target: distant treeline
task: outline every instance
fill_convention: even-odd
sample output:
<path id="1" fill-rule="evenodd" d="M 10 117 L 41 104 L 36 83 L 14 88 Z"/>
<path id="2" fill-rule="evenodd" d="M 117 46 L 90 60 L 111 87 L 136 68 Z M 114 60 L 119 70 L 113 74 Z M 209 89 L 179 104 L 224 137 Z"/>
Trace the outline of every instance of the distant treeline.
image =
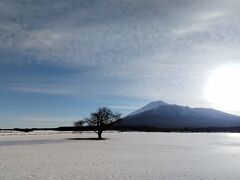
<path id="1" fill-rule="evenodd" d="M 104 129 L 106 130 L 111 130 L 124 132 L 131 131 L 150 132 L 237 132 L 235 133 L 240 132 L 240 127 L 219 127 L 199 128 L 161 128 L 157 127 L 131 126 L 109 126 Z M 0 131 L 7 130 L 11 131 L 11 130 L 24 132 L 28 132 L 40 130 L 44 130 L 63 131 L 91 131 L 95 129 L 95 127 L 89 127 L 91 126 L 85 127 L 74 127 L 68 126 L 70 127 L 65 126 L 67 127 L 49 128 L 22 128 L 4 129 L 0 129 Z"/>

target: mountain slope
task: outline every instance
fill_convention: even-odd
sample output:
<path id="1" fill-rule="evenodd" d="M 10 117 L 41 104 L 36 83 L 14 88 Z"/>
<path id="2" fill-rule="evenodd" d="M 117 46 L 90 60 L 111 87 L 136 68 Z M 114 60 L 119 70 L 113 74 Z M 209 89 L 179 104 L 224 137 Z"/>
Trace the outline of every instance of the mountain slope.
<path id="1" fill-rule="evenodd" d="M 146 111 L 156 108 L 160 106 L 168 105 L 168 104 L 162 101 L 156 101 L 152 102 L 141 108 L 129 114 L 128 116 L 132 116 Z"/>
<path id="2" fill-rule="evenodd" d="M 152 108 L 142 108 L 127 116 L 122 119 L 116 123 L 116 125 L 123 126 L 142 126 L 151 127 L 172 128 L 195 128 L 218 127 L 235 127 L 240 126 L 240 117 L 212 109 L 202 108 L 192 108 L 183 106 L 175 105 L 170 105 L 166 103 L 160 105 L 152 106 Z"/>

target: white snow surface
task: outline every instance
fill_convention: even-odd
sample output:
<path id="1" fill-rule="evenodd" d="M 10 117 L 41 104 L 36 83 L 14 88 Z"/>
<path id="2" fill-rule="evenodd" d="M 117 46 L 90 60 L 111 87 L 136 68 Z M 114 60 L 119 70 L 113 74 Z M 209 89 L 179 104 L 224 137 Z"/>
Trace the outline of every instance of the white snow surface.
<path id="1" fill-rule="evenodd" d="M 163 106 L 168 105 L 168 104 L 162 101 L 156 101 L 152 102 L 141 108 L 129 114 L 128 115 L 128 116 L 132 116 L 146 111 L 157 108 L 160 106 Z"/>
<path id="2" fill-rule="evenodd" d="M 103 136 L 110 139 L 101 141 L 95 140 L 71 140 L 68 138 L 85 138 L 96 137 L 96 134 L 90 133 L 74 134 L 70 132 L 62 133 L 45 132 L 37 133 L 22 133 L 11 135 L 12 132 L 4 132 L 0 134 L 0 180 L 6 180 L 21 179 L 28 180 L 37 179 L 48 180 L 52 179 L 61 180 L 70 180 L 74 179 L 79 180 L 98 180 L 129 179 L 144 180 L 148 179 L 163 180 L 167 179 L 172 180 L 181 180 L 186 179 L 197 180 L 204 179 L 208 180 L 219 179 L 225 180 L 227 179 L 236 180 L 240 178 L 240 134 L 224 133 L 160 133 L 126 132 L 122 133 L 116 132 L 105 132 Z"/>

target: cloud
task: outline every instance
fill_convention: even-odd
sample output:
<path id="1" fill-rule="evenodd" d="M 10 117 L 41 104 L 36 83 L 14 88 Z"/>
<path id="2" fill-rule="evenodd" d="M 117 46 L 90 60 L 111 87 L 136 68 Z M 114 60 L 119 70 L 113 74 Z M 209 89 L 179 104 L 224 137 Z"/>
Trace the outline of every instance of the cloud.
<path id="1" fill-rule="evenodd" d="M 135 110 L 139 107 L 135 106 L 123 105 L 110 105 L 109 107 L 113 109 L 126 110 Z"/>
<path id="2" fill-rule="evenodd" d="M 133 39 L 137 40 L 136 44 L 142 44 L 148 40 L 147 37 L 153 34 L 157 37 L 164 37 L 164 33 L 167 34 L 169 30 L 173 30 L 180 25 L 186 25 L 190 23 L 200 21 L 212 21 L 219 18 L 226 13 L 225 10 L 220 11 L 220 10 L 211 11 L 203 6 L 204 2 L 200 4 L 197 0 L 195 4 L 184 0 L 182 4 L 177 1 L 152 1 L 147 2 L 143 1 L 133 2 L 135 1 L 117 1 L 113 2 L 105 1 L 99 2 L 93 1 L 89 4 L 82 1 L 77 2 L 73 1 L 68 2 L 60 1 L 50 1 L 52 2 L 41 1 L 42 3 L 31 2 L 25 3 L 14 3 L 16 8 L 13 8 L 9 5 L 4 8 L 8 9 L 13 17 L 21 15 L 15 22 L 7 21 L 8 24 L 13 24 L 18 25 L 22 33 L 16 36 L 21 40 L 18 45 L 23 48 L 29 47 L 35 49 L 48 48 L 47 44 L 54 44 L 49 42 L 56 41 L 56 39 L 51 36 L 61 36 L 62 40 L 67 44 L 60 43 L 53 47 L 57 50 L 59 44 L 63 48 L 70 45 L 71 47 L 80 48 L 85 48 L 81 46 L 84 42 L 84 46 L 90 45 L 93 47 L 99 43 L 103 42 L 100 47 L 95 47 L 101 49 L 104 44 L 110 43 L 109 47 L 119 39 L 121 43 L 116 43 L 117 46 L 123 44 L 124 37 L 129 40 L 126 45 L 131 45 Z M 193 8 L 199 4 L 199 10 L 195 11 L 190 9 Z M 176 21 L 176 17 L 180 18 L 180 22 Z M 48 43 L 42 43 L 40 42 L 49 40 Z M 221 2 L 215 8 L 221 7 Z M 154 36 L 152 36 L 150 40 L 152 41 Z M 16 27 L 12 28 L 15 32 Z M 27 8 L 27 11 L 21 10 Z M 106 11 L 102 11 L 102 9 L 107 9 Z M 24 21 L 24 25 L 20 23 Z M 13 41 L 16 39 L 13 36 Z M 38 46 L 35 45 L 39 42 Z"/>
<path id="3" fill-rule="evenodd" d="M 71 89 L 65 88 L 67 87 L 59 89 L 58 88 L 50 87 L 42 87 L 26 86 L 28 87 L 24 86 L 14 86 L 12 87 L 7 88 L 12 91 L 28 93 L 46 94 L 53 95 L 73 95 L 78 93 L 78 91 L 72 89 L 71 87 Z"/>
<path id="4" fill-rule="evenodd" d="M 6 43 L 1 46 L 1 50 L 17 52 L 30 57 L 31 61 L 38 61 L 44 64 L 57 64 L 74 67 L 83 65 L 92 66 L 98 66 L 102 64 L 112 64 L 119 61 L 124 62 L 144 56 L 146 58 L 152 54 L 157 52 L 161 53 L 172 53 L 175 46 L 183 50 L 186 47 L 180 47 L 182 39 L 176 35 L 185 35 L 195 33 L 204 33 L 210 30 L 229 13 L 235 9 L 229 7 L 224 9 L 225 2 L 221 1 L 215 7 L 214 12 L 211 8 L 211 2 L 208 8 L 206 2 L 196 1 L 195 3 L 188 1 L 156 1 L 152 0 L 147 2 L 143 1 L 116 1 L 112 2 L 108 1 L 91 1 L 91 3 L 86 3 L 86 1 L 72 1 L 68 2 L 62 1 L 19 2 L 15 1 L 10 2 L 2 1 L 0 8 L 3 9 L 1 16 L 1 39 Z M 190 42 L 184 38 L 184 43 L 194 45 L 198 39 L 192 37 Z M 23 58 L 22 63 L 27 62 Z M 228 25 L 224 20 L 223 24 Z M 199 8 L 197 11 L 196 6 Z"/>
<path id="5" fill-rule="evenodd" d="M 111 1 L 106 0 L 80 1 L 71 0 L 67 1 L 52 0 L 30 1 L 5 1 L 0 2 L 0 41 L 5 43 L 0 44 L 0 65 L 7 64 L 11 66 L 18 64 L 24 66 L 36 64 L 41 68 L 43 66 L 67 69 L 71 75 L 60 74 L 52 85 L 51 77 L 41 77 L 38 84 L 34 84 L 33 79 L 38 77 L 32 77 L 24 76 L 25 80 L 21 85 L 13 80 L 5 85 L 12 91 L 62 95 L 97 96 L 125 96 L 152 99 L 181 99 L 191 92 L 186 101 L 192 101 L 191 97 L 200 96 L 201 83 L 205 80 L 208 71 L 219 64 L 232 61 L 239 61 L 240 55 L 237 50 L 240 44 L 238 35 L 240 31 L 239 24 L 239 10 L 240 5 L 238 1 L 231 0 L 227 2 L 223 0 L 216 0 L 204 1 L 200 0 L 192 1 L 162 0 L 158 1 L 154 0 L 144 1 L 123 0 Z M 29 75 L 25 71 L 23 75 Z"/>

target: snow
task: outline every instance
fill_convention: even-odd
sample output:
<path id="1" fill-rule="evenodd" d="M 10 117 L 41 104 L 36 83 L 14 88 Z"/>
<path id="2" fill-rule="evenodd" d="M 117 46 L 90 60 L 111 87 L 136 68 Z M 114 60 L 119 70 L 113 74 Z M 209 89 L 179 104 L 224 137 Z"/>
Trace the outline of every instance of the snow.
<path id="1" fill-rule="evenodd" d="M 155 101 L 153 102 L 152 102 L 141 108 L 129 114 L 128 116 L 132 116 L 146 111 L 157 108 L 160 106 L 163 106 L 168 105 L 168 104 L 162 101 Z"/>
<path id="2" fill-rule="evenodd" d="M 209 117 L 216 118 L 221 118 L 225 117 L 232 118 L 240 118 L 235 115 L 230 114 L 223 112 L 213 109 L 207 108 L 193 108 L 193 112 L 194 111 L 198 113 L 202 114 Z"/>
<path id="3" fill-rule="evenodd" d="M 240 175 L 240 134 L 224 133 L 160 133 L 126 132 L 122 133 L 116 132 L 107 132 L 102 135 L 109 139 L 101 141 L 83 139 L 85 138 L 96 137 L 96 134 L 90 133 L 74 134 L 70 132 L 47 132 L 17 133 L 10 135 L 14 132 L 3 132 L 0 135 L 0 180 L 22 179 L 26 180 L 31 179 L 60 179 L 75 179 L 80 180 L 91 179 L 95 180 L 130 179 L 167 179 L 171 180 L 180 179 L 211 179 L 239 179 Z M 73 140 L 69 138 L 83 138 L 80 140 Z"/>

